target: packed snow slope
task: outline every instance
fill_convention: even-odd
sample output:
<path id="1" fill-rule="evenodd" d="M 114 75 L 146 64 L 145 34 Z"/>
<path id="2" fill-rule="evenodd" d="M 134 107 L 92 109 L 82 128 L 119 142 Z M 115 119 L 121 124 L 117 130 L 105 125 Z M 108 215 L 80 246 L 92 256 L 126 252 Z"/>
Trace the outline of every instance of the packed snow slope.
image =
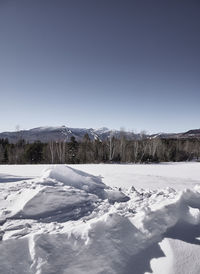
<path id="1" fill-rule="evenodd" d="M 177 274 L 200 273 L 200 199 L 199 162 L 190 164 L 150 165 L 95 165 L 69 166 L 64 165 L 52 166 L 0 166 L 0 175 L 0 273 L 7 274 L 85 274 L 140 274 L 144 273 L 167 274 Z"/>

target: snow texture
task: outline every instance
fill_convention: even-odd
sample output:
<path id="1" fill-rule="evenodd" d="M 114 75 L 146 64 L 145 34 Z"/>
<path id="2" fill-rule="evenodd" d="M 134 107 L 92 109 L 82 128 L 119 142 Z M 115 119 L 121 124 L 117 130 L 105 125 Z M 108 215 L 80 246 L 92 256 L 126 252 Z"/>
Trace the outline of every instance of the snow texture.
<path id="1" fill-rule="evenodd" d="M 24 171 L 20 180 L 19 174 L 9 173 L 8 166 L 1 170 L 0 181 L 0 206 L 1 210 L 0 221 L 0 273 L 7 274 L 73 274 L 140 274 L 144 273 L 165 274 L 177 274 L 200 273 L 200 183 L 194 187 L 188 183 L 188 189 L 175 189 L 171 187 L 161 188 L 155 188 L 150 185 L 148 189 L 139 188 L 129 184 L 128 188 L 119 186 L 119 181 L 116 180 L 116 187 L 111 187 L 105 184 L 106 177 L 92 175 L 80 170 L 64 165 L 59 165 L 46 168 L 38 178 L 30 179 L 31 175 Z M 172 165 L 180 170 L 186 166 Z M 176 178 L 175 173 L 171 172 L 171 177 Z M 18 168 L 10 166 L 10 171 Z M 185 177 L 182 183 L 185 187 Z M 91 164 L 91 169 L 95 167 Z M 116 170 L 117 175 L 120 170 Z"/>

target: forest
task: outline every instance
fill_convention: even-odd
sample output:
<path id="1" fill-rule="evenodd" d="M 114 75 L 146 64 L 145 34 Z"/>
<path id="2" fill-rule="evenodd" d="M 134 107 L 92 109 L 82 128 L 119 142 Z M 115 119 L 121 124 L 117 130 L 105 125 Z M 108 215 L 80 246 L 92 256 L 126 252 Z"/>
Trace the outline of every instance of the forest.
<path id="1" fill-rule="evenodd" d="M 47 143 L 43 143 L 39 141 L 35 141 L 34 143 L 28 143 L 21 139 L 16 143 L 11 143 L 6 139 L 0 139 L 0 164 L 65 164 L 104 163 L 139 163 L 164 162 L 175 161 L 173 162 L 199 160 L 200 158 L 200 138 L 182 138 L 178 139 L 158 138 L 148 138 L 144 137 L 140 139 L 130 140 L 126 139 L 126 135 L 119 138 L 112 137 L 104 141 L 98 139 L 91 141 L 87 133 L 82 140 L 78 142 L 72 135 L 70 142 L 60 141 L 51 141 Z"/>

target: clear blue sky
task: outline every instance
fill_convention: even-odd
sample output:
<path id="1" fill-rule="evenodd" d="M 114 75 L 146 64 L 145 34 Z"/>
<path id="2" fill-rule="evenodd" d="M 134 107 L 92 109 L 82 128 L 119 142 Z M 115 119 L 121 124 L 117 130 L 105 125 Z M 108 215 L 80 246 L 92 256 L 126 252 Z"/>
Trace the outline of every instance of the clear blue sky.
<path id="1" fill-rule="evenodd" d="M 179 132 L 194 128 L 200 128 L 200 1 L 168 0 L 164 1 L 134 0 L 27 0 L 0 0 L 0 94 L 1 98 L 0 111 L 0 131 L 15 130 L 16 125 L 20 125 L 21 129 L 26 129 L 39 126 L 55 126 L 64 125 L 72 127 L 91 127 L 96 128 L 104 126 L 117 129 L 122 128 L 139 131 L 144 129 L 150 132 Z"/>

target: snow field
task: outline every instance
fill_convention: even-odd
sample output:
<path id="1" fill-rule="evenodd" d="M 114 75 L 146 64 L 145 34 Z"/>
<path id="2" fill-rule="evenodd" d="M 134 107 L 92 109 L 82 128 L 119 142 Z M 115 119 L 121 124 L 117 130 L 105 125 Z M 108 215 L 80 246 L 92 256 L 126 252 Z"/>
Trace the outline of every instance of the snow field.
<path id="1" fill-rule="evenodd" d="M 150 273 L 177 274 L 200 273 L 199 253 L 200 221 L 200 185 L 193 186 L 194 182 L 198 183 L 197 169 L 198 163 L 190 166 L 194 173 L 183 179 L 182 177 L 186 169 L 190 170 L 187 164 L 173 165 L 161 165 L 160 173 L 156 173 L 156 167 L 159 171 L 158 165 L 145 167 L 143 174 L 137 174 L 138 178 L 145 177 L 145 182 L 141 180 L 140 187 L 130 181 L 124 186 L 121 180 L 127 176 L 130 180 L 131 167 L 142 173 L 141 165 L 131 166 L 102 165 L 103 176 L 97 176 L 97 165 L 91 165 L 75 166 L 49 166 L 41 173 L 42 168 L 33 166 L 32 172 L 30 166 L 24 167 L 25 172 L 17 173 L 17 167 L 4 167 L 1 178 L 0 189 L 0 206 L 1 210 L 0 223 L 0 236 L 1 240 L 0 251 L 0 273 L 61 274 L 81 273 L 102 274 L 135 274 Z M 177 189 L 170 187 L 163 188 L 155 187 L 149 184 L 147 189 L 142 189 L 147 182 L 147 176 L 157 178 L 159 187 L 170 178 L 176 178 L 178 187 Z M 111 182 L 111 172 L 116 182 L 115 187 Z M 182 190 L 186 183 L 188 179 L 188 189 Z M 122 170 L 127 170 L 129 175 L 123 174 Z M 178 173 L 172 171 L 177 169 L 184 172 Z M 104 183 L 109 180 L 111 187 Z M 91 171 L 92 175 L 86 172 L 87 169 Z M 23 176 L 23 180 L 20 180 L 19 175 Z M 169 166 L 172 170 L 169 174 Z M 40 174 L 39 178 L 35 174 Z M 9 181 L 13 177 L 13 182 Z"/>

